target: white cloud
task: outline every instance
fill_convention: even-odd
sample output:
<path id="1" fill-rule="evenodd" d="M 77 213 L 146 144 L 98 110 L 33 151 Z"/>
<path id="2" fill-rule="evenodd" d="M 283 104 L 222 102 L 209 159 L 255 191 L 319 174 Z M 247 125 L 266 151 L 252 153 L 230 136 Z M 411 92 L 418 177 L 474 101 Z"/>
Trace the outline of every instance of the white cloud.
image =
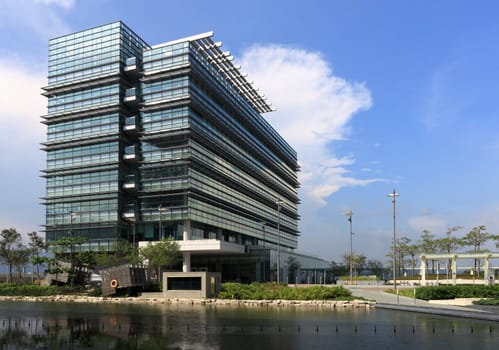
<path id="1" fill-rule="evenodd" d="M 35 3 L 40 3 L 46 5 L 50 5 L 54 4 L 61 7 L 65 9 L 68 9 L 73 7 L 75 2 L 74 0 L 35 0 Z"/>
<path id="2" fill-rule="evenodd" d="M 41 86 L 45 85 L 46 79 L 42 71 L 35 71 L 22 63 L 17 59 L 12 58 L 10 59 L 0 59 L 0 75 L 4 83 L 0 85 L 0 95 L 3 102 L 0 106 L 0 122 L 5 130 L 10 130 L 9 135 L 16 135 L 16 137 L 2 137 L 0 140 L 0 148 L 9 149 L 9 145 L 13 146 L 36 138 L 40 141 L 43 134 L 43 127 L 40 123 L 40 116 L 45 113 L 46 100 L 41 94 Z"/>
<path id="3" fill-rule="evenodd" d="M 41 0 L 37 1 L 17 0 L 15 1 L 4 1 L 0 2 L 0 27 L 5 27 L 17 36 L 27 35 L 36 36 L 44 40 L 70 32 L 71 30 L 62 17 L 60 9 L 69 10 L 73 5 L 75 1 L 67 0 Z M 52 6 L 53 3 L 58 6 Z"/>
<path id="4" fill-rule="evenodd" d="M 42 216 L 43 208 L 40 204 L 39 198 L 43 195 L 43 181 L 39 177 L 39 171 L 43 169 L 45 156 L 39 149 L 44 137 L 44 127 L 40 122 L 40 115 L 45 114 L 45 108 L 46 102 L 40 94 L 40 88 L 46 81 L 45 74 L 21 63 L 20 59 L 0 59 L 0 74 L 3 82 L 0 86 L 0 123 L 4 135 L 0 139 L 0 170 L 0 191 L 4 200 L 0 202 L 0 228 L 16 227 L 20 232 L 27 232 L 37 230 L 42 222 Z"/>
<path id="5" fill-rule="evenodd" d="M 277 110 L 266 115 L 267 119 L 282 136 L 297 150 L 301 168 L 300 179 L 303 193 L 313 199 L 316 203 L 325 204 L 325 199 L 333 193 L 346 186 L 364 186 L 380 179 L 359 179 L 349 176 L 347 166 L 351 166 L 356 161 L 352 156 L 340 157 L 332 153 L 328 147 L 332 142 L 345 139 L 349 133 L 348 123 L 355 113 L 371 107 L 371 93 L 364 83 L 350 82 L 333 74 L 332 69 L 319 53 L 275 45 L 263 46 L 255 45 L 244 52 L 240 61 L 244 71 L 248 72 L 255 85 L 263 91 Z"/>
<path id="6" fill-rule="evenodd" d="M 441 215 L 424 212 L 423 211 L 422 215 L 409 218 L 408 223 L 411 228 L 415 231 L 420 233 L 424 230 L 428 230 L 432 233 L 438 236 L 446 232 L 449 224 L 447 219 Z"/>

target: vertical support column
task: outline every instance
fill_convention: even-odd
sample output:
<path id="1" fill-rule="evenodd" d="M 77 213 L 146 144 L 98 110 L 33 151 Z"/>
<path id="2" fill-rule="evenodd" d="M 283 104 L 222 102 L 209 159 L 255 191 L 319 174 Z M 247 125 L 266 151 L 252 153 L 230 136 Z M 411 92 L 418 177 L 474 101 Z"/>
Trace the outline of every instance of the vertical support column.
<path id="1" fill-rule="evenodd" d="M 451 268 L 452 274 L 452 284 L 455 285 L 457 284 L 456 277 L 457 279 L 457 257 L 455 254 L 452 258 Z"/>
<path id="2" fill-rule="evenodd" d="M 489 271 L 489 256 L 486 256 L 484 259 L 484 265 L 483 269 L 484 273 L 484 285 L 488 285 L 489 283 L 488 279 Z"/>
<path id="3" fill-rule="evenodd" d="M 183 252 L 183 264 L 182 268 L 183 272 L 191 272 L 191 253 L 189 252 Z"/>
<path id="4" fill-rule="evenodd" d="M 189 252 L 183 252 L 183 266 L 182 268 L 183 272 L 190 272 L 191 270 L 191 253 Z M 183 239 L 184 241 L 192 239 L 191 238 L 191 224 L 190 220 L 185 220 L 184 223 Z"/>
<path id="5" fill-rule="evenodd" d="M 421 256 L 420 272 L 421 278 L 421 286 L 426 286 L 426 269 L 427 267 L 426 258 L 425 256 Z"/>
<path id="6" fill-rule="evenodd" d="M 183 240 L 190 240 L 191 238 L 191 224 L 190 220 L 185 220 L 184 223 Z"/>

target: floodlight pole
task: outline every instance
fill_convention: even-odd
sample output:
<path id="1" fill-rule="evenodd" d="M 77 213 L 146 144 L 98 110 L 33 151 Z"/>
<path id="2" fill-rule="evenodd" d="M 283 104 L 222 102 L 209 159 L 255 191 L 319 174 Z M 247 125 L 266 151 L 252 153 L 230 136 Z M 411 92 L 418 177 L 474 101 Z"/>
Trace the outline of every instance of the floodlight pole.
<path id="1" fill-rule="evenodd" d="M 350 285 L 354 284 L 353 283 L 353 251 L 352 234 L 353 236 L 352 227 L 352 218 L 353 214 L 352 211 L 350 211 L 344 215 L 348 216 L 348 218 L 350 229 L 350 256 L 349 260 L 350 274 Z"/>
<path id="2" fill-rule="evenodd" d="M 393 243 L 392 260 L 393 278 L 395 291 L 398 296 L 397 284 L 396 275 L 396 197 L 400 196 L 399 195 L 393 188 L 393 192 L 387 195 L 387 196 L 392 198 L 393 208 Z"/>

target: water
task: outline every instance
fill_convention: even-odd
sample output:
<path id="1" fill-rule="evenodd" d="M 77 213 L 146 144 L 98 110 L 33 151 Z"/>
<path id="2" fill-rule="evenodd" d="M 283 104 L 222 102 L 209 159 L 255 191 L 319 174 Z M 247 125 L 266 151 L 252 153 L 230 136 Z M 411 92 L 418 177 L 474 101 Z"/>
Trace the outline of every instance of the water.
<path id="1" fill-rule="evenodd" d="M 239 350 L 250 349 L 399 349 L 499 349 L 499 323 L 384 310 L 345 309 L 337 310 L 294 308 L 217 307 L 213 306 L 108 304 L 48 303 L 0 302 L 0 349 L 235 349 Z"/>

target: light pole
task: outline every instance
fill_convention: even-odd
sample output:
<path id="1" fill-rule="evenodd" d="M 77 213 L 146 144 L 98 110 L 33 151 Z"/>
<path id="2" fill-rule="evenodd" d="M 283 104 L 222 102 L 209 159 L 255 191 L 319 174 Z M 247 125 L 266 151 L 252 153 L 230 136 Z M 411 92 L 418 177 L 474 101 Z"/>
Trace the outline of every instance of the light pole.
<path id="1" fill-rule="evenodd" d="M 349 259 L 350 269 L 350 285 L 354 284 L 353 283 L 353 252 L 352 235 L 353 235 L 352 228 L 352 218 L 353 214 L 352 211 L 350 211 L 344 215 L 348 216 L 348 218 L 350 229 L 350 255 Z"/>
<path id="2" fill-rule="evenodd" d="M 400 196 L 399 195 L 393 188 L 393 192 L 387 195 L 387 196 L 392 198 L 393 208 L 393 249 L 392 253 L 393 255 L 392 260 L 393 278 L 395 291 L 397 292 L 396 270 L 396 197 Z"/>
<path id="3" fill-rule="evenodd" d="M 279 199 L 276 201 L 277 207 L 278 221 L 277 226 L 278 236 L 277 255 L 277 283 L 280 283 L 280 214 L 282 206 L 285 202 L 283 200 Z"/>

